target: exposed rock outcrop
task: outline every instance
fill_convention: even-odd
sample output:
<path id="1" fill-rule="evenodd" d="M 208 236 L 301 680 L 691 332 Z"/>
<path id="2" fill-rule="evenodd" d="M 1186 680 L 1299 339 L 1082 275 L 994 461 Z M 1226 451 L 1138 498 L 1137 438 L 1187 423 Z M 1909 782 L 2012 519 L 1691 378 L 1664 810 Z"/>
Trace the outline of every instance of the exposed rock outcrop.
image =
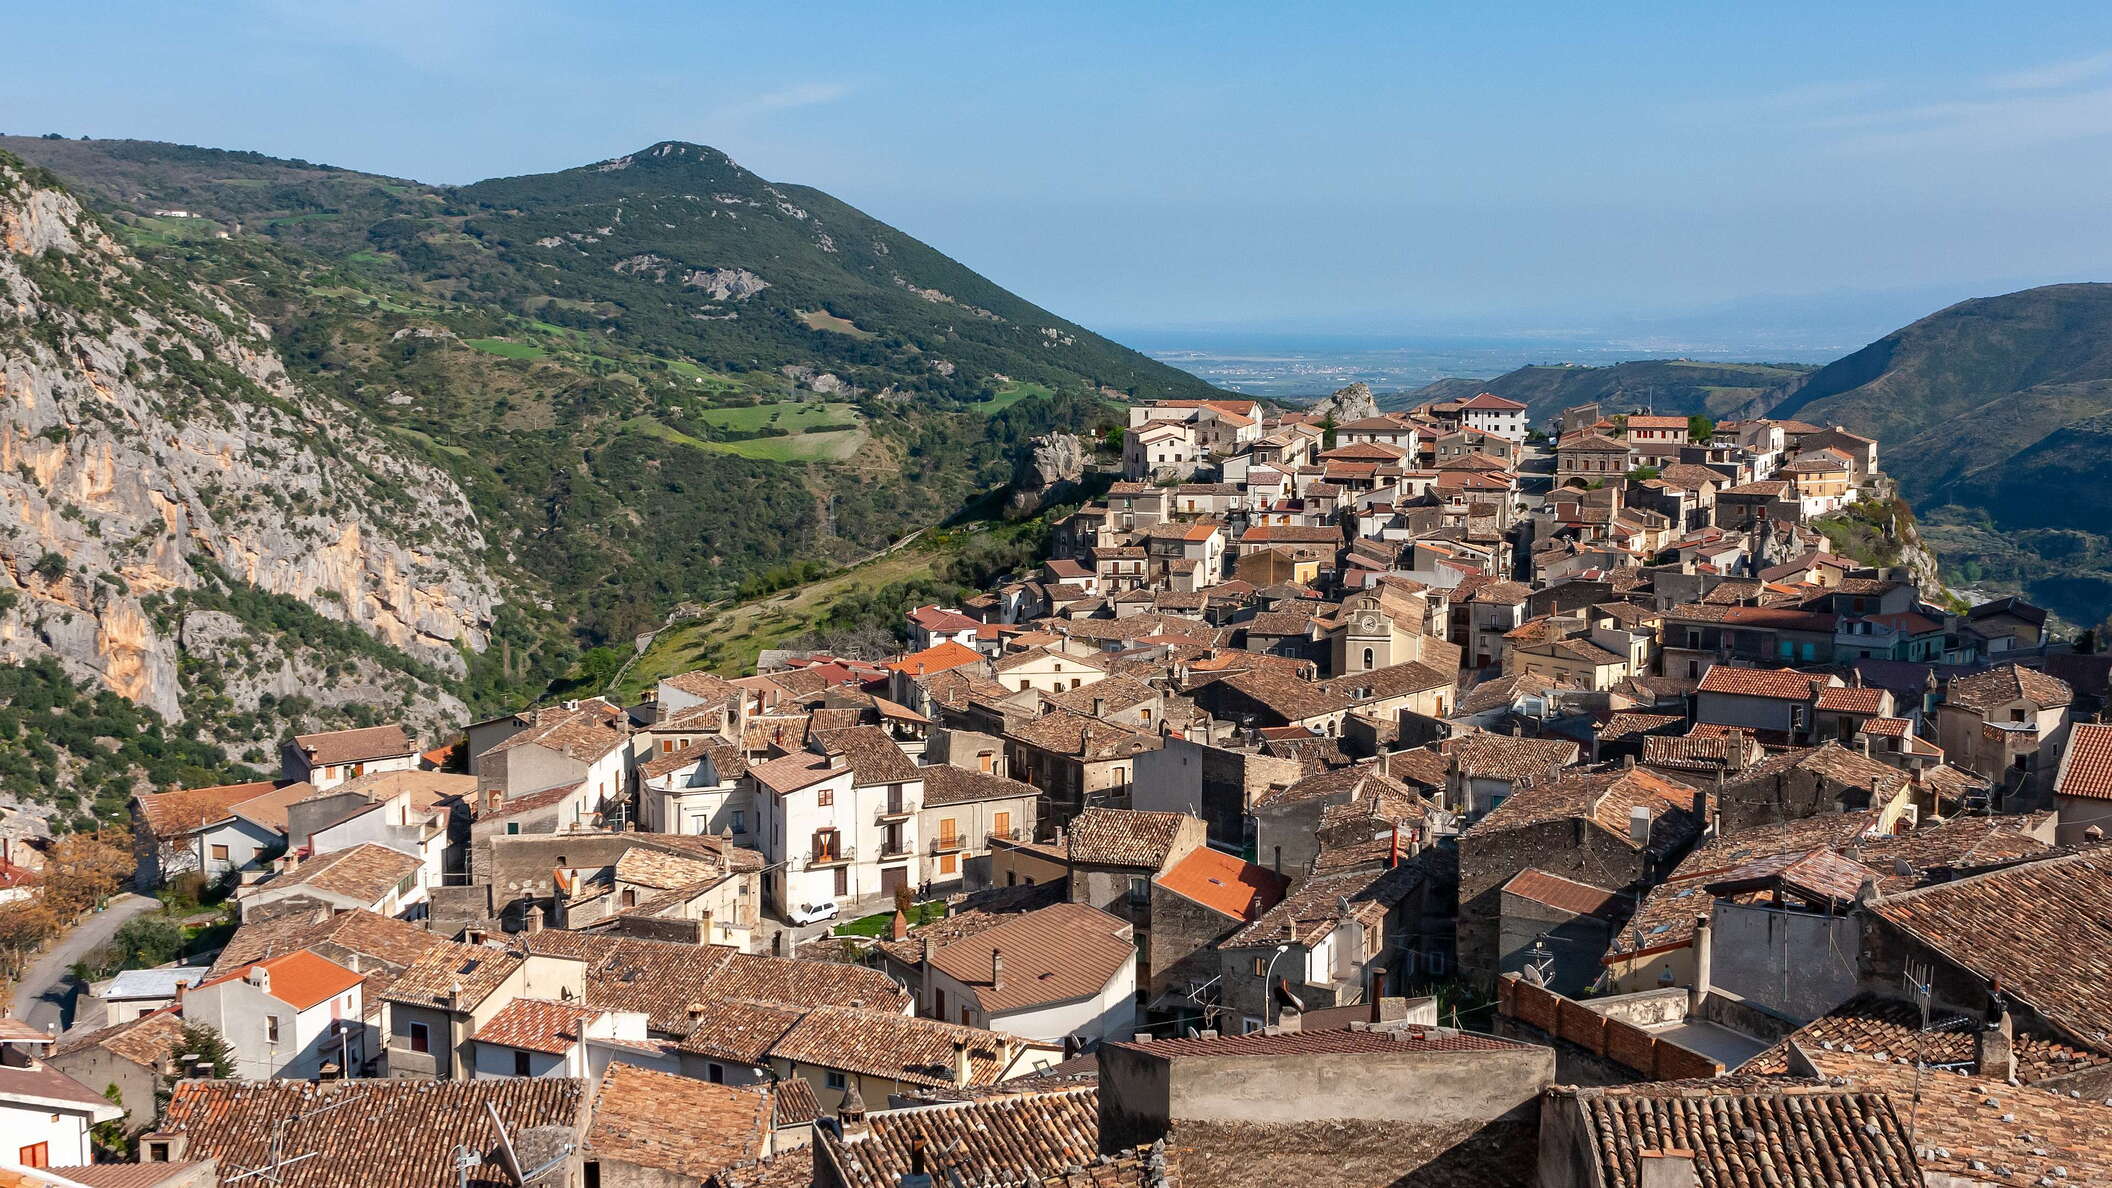
<path id="1" fill-rule="evenodd" d="M 391 716 L 431 720 L 461 709 L 430 677 L 463 672 L 465 653 L 483 649 L 496 605 L 475 513 L 451 478 L 405 453 L 352 411 L 291 383 L 261 326 L 212 293 L 139 260 L 50 180 L 0 153 L 0 663 L 50 653 L 75 672 L 174 719 L 186 716 L 187 659 L 214 663 L 218 698 L 242 710 L 267 692 L 327 705 L 361 701 Z M 176 591 L 254 589 L 299 602 L 399 650 L 428 680 L 389 670 L 386 651 L 323 657 L 315 641 L 281 638 L 265 615 L 209 623 L 176 607 Z"/>
<path id="2" fill-rule="evenodd" d="M 1087 449 L 1079 436 L 1067 433 L 1055 433 L 1030 438 L 1016 463 L 1008 509 L 1014 515 L 1031 515 L 1045 507 L 1060 503 L 1077 491 L 1084 475 Z"/>
<path id="3" fill-rule="evenodd" d="M 1376 416 L 1379 410 L 1373 392 L 1366 383 L 1359 381 L 1336 390 L 1329 396 L 1315 403 L 1309 411 L 1323 419 L 1330 416 L 1338 423 Z"/>

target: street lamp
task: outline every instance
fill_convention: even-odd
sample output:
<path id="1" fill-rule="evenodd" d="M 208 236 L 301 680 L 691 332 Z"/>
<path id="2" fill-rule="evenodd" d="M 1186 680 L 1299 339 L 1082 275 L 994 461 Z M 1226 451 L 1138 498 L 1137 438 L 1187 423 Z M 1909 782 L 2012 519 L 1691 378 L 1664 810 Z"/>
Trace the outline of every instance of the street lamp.
<path id="1" fill-rule="evenodd" d="M 1286 943 L 1277 945 L 1265 967 L 1264 980 L 1264 998 L 1262 1022 L 1265 1027 L 1269 1025 L 1269 1008 L 1273 998 L 1273 992 L 1270 984 L 1273 972 L 1273 967 L 1277 959 L 1287 952 L 1290 946 Z"/>

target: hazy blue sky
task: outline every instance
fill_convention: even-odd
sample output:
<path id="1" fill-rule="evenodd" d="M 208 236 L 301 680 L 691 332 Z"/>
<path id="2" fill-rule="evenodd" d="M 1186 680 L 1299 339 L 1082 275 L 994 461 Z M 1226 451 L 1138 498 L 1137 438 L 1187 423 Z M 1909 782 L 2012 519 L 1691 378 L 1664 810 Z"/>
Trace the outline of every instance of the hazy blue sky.
<path id="1" fill-rule="evenodd" d="M 1747 296 L 1898 290 L 1957 297 L 2047 279 L 2112 279 L 2112 5 L 2019 3 L 1485 4 L 1110 3 L 1106 4 L 742 4 L 230 0 L 210 5 L 123 2 L 16 6 L 0 93 L 0 130 L 163 139 L 262 151 L 440 182 L 552 170 L 675 138 L 713 144 L 767 177 L 824 187 L 1070 317 L 1101 327 L 1244 324 L 1405 329 L 1472 322 L 1526 328 L 1591 324 L 1626 311 L 1680 311 Z"/>

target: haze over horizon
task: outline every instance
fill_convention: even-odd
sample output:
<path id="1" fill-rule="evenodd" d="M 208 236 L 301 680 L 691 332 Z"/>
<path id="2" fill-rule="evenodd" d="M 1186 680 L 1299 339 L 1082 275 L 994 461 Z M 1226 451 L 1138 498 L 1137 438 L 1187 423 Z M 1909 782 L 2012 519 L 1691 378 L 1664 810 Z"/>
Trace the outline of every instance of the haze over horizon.
<path id="1" fill-rule="evenodd" d="M 0 77 L 0 127 L 10 133 L 176 140 L 450 183 L 570 167 L 673 138 L 715 145 L 766 178 L 824 188 L 1062 315 L 1117 333 L 1232 328 L 1275 333 L 1587 335 L 1659 343 L 1848 347 L 1949 302 L 2044 282 L 2112 278 L 2112 230 L 2100 213 L 2112 161 L 2112 10 L 2039 3 L 1986 14 L 1892 3 L 1698 14 L 1668 4 L 1609 10 L 1532 5 L 1534 16 L 1345 5 L 1298 14 L 1259 4 L 1081 5 L 1060 13 L 928 4 L 886 9 L 829 4 L 792 13 L 658 3 L 611 12 L 568 3 L 308 4 L 260 0 L 193 12 L 128 1 L 100 8 L 40 6 L 14 18 L 19 44 L 45 46 Z M 80 85 L 80 62 L 98 63 L 96 85 Z"/>

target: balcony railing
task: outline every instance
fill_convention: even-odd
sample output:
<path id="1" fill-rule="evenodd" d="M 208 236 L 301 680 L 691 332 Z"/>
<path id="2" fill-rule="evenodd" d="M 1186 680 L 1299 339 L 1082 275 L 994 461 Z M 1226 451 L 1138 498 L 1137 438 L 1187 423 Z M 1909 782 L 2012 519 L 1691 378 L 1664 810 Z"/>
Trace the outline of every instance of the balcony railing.
<path id="1" fill-rule="evenodd" d="M 999 830 L 991 830 L 986 833 L 986 837 L 991 840 L 1018 841 L 1026 840 L 1022 830 L 1016 827 Z"/>
<path id="2" fill-rule="evenodd" d="M 879 859 L 884 860 L 909 857 L 915 852 L 906 841 L 883 841 L 879 848 Z"/>
<path id="3" fill-rule="evenodd" d="M 942 835 L 932 840 L 930 848 L 931 853 L 938 854 L 958 851 L 963 848 L 963 838 L 958 835 Z"/>
<path id="4" fill-rule="evenodd" d="M 878 807 L 876 814 L 878 820 L 885 821 L 906 819 L 915 815 L 915 810 L 907 801 L 884 803 Z"/>
<path id="5" fill-rule="evenodd" d="M 847 846 L 831 851 L 812 851 L 809 857 L 808 864 L 809 869 L 847 865 L 855 859 L 856 847 Z"/>

